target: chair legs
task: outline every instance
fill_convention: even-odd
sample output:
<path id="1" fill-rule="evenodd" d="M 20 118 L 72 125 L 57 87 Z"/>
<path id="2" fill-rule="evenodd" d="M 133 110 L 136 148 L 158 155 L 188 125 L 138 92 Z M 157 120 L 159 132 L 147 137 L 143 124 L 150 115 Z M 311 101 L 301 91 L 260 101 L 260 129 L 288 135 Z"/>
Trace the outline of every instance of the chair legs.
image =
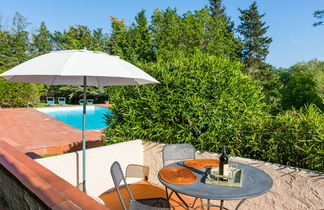
<path id="1" fill-rule="evenodd" d="M 180 194 L 176 192 L 171 190 L 171 192 L 169 195 L 168 189 L 169 188 L 165 187 L 166 194 L 166 198 L 169 202 L 170 204 L 170 200 L 173 193 L 178 197 L 182 204 L 176 205 L 170 205 L 173 207 L 182 206 L 184 205 L 186 209 L 194 208 L 195 205 L 197 200 L 199 199 L 197 198 L 195 198 L 193 203 L 191 203 L 187 204 L 183 198 L 179 195 Z M 200 202 L 200 203 L 203 210 L 203 202 L 201 198 L 199 198 Z"/>

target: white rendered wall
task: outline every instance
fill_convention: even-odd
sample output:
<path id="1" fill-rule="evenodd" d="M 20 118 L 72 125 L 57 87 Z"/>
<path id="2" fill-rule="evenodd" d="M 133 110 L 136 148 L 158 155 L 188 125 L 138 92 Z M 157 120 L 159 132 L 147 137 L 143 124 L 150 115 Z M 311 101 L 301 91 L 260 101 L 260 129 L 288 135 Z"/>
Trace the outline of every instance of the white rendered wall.
<path id="1" fill-rule="evenodd" d="M 141 140 L 136 140 L 90 149 L 86 150 L 86 182 L 87 192 L 89 195 L 97 197 L 109 189 L 114 187 L 110 172 L 110 166 L 114 161 L 118 161 L 121 165 L 124 172 L 126 168 L 129 164 L 135 164 L 144 165 L 144 159 L 143 154 L 144 152 L 143 145 Z M 82 150 L 77 152 L 46 158 L 36 159 L 36 161 L 70 183 L 75 186 L 82 182 Z M 132 183 L 132 180 L 128 180 L 128 183 Z"/>

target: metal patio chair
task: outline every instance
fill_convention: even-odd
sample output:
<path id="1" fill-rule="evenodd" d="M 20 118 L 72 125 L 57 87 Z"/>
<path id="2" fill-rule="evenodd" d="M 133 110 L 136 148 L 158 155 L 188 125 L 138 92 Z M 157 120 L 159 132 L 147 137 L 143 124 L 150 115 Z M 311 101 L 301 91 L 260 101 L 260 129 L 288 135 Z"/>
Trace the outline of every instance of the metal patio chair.
<path id="1" fill-rule="evenodd" d="M 181 161 L 185 160 L 196 159 L 195 154 L 195 149 L 192 144 L 188 143 L 183 143 L 185 144 L 166 144 L 163 149 L 162 152 L 163 166 L 165 166 L 167 162 L 172 161 Z M 175 193 L 177 197 L 181 200 L 181 202 L 185 204 L 188 209 L 189 207 L 183 199 L 177 192 L 173 191 L 172 190 L 170 194 L 168 193 L 168 189 L 166 186 L 166 196 L 168 201 L 171 197 L 173 193 Z M 188 204 L 193 207 L 195 205 L 196 201 L 199 198 L 195 198 L 193 204 Z M 202 203 L 202 199 L 200 199 L 201 204 Z"/>
<path id="2" fill-rule="evenodd" d="M 148 180 L 149 172 L 149 168 L 150 167 L 136 164 L 129 164 L 126 169 L 125 178 L 141 178 L 145 181 L 147 182 Z"/>
<path id="3" fill-rule="evenodd" d="M 195 159 L 195 149 L 192 144 L 186 143 L 184 144 L 169 144 L 165 145 L 162 151 L 163 165 L 164 166 L 167 161 L 177 160 L 180 161 L 184 160 Z"/>
<path id="4" fill-rule="evenodd" d="M 115 187 L 116 190 L 118 194 L 119 198 L 124 210 L 126 210 L 127 209 L 120 192 L 119 187 L 121 183 L 122 180 L 131 199 L 130 202 L 130 210 L 136 209 L 137 210 L 158 210 L 158 209 L 162 210 L 166 209 L 170 209 L 169 201 L 164 198 L 153 198 L 141 199 L 135 200 L 129 188 L 124 175 L 120 166 L 119 162 L 115 161 L 112 165 L 110 169 L 110 170 Z"/>

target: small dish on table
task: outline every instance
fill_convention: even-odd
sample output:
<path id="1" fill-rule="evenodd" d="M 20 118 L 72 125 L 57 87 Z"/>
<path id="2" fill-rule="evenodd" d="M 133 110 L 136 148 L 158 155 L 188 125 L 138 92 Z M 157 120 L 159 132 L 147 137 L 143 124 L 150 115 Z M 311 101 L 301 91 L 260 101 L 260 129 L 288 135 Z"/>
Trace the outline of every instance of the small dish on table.
<path id="1" fill-rule="evenodd" d="M 183 163 L 186 167 L 197 169 L 206 169 L 219 166 L 219 160 L 217 159 L 194 159 L 192 160 L 188 160 Z"/>
<path id="2" fill-rule="evenodd" d="M 186 168 L 180 167 L 167 167 L 169 168 L 164 168 L 159 171 L 159 175 L 162 180 L 171 184 L 182 185 L 186 185 L 195 183 L 198 179 L 198 178 L 193 172 Z"/>

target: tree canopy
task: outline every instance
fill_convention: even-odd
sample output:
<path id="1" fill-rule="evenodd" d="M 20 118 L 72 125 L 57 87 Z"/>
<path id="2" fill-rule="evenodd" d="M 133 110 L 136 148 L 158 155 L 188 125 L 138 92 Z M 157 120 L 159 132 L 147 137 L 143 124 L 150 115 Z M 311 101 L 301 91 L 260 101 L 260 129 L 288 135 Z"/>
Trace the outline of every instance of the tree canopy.
<path id="1" fill-rule="evenodd" d="M 264 69 L 266 66 L 265 59 L 269 52 L 269 46 L 272 41 L 272 38 L 265 36 L 269 27 L 265 25 L 267 24 L 261 20 L 266 14 L 259 14 L 258 8 L 256 2 L 253 2 L 248 9 L 243 10 L 239 9 L 241 15 L 240 17 L 241 23 L 238 27 L 238 32 L 242 35 L 243 39 L 243 45 L 242 58 L 245 63 L 247 68 L 247 72 L 253 75 L 259 73 L 260 69 Z"/>
<path id="2" fill-rule="evenodd" d="M 316 19 L 318 19 L 318 21 L 316 21 L 313 25 L 313 26 L 317 26 L 324 25 L 324 10 L 318 10 L 313 13 L 313 14 Z"/>

